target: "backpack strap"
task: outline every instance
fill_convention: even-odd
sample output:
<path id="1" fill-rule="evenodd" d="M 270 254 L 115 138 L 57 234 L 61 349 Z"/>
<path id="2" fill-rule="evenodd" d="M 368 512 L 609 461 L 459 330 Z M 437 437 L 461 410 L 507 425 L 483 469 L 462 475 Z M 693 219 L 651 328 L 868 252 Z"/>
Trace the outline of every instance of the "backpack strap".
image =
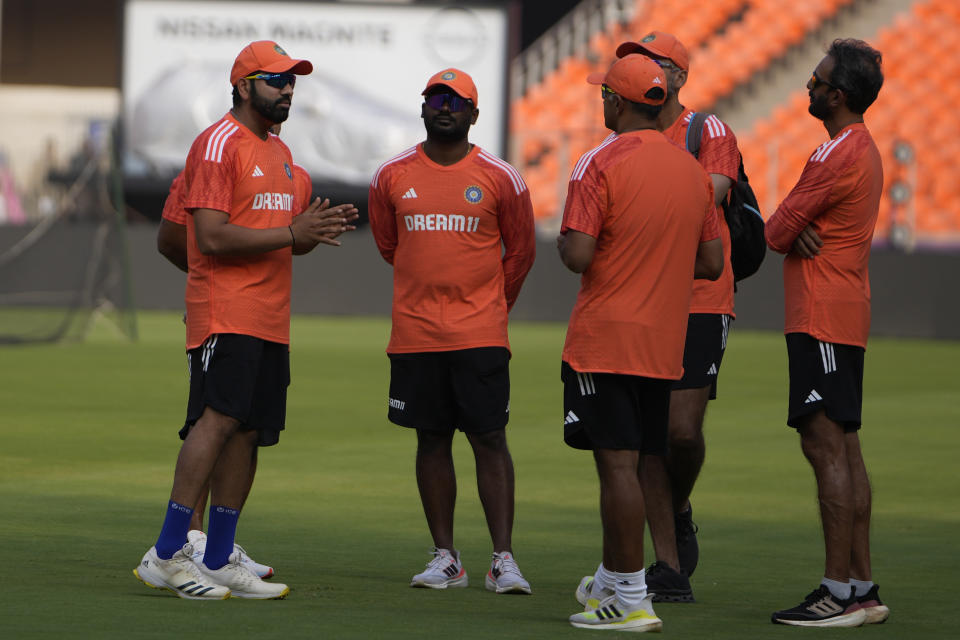
<path id="1" fill-rule="evenodd" d="M 706 119 L 709 117 L 709 114 L 701 112 L 693 112 L 686 134 L 686 148 L 695 158 L 699 158 L 699 152 L 701 144 L 703 127 Z"/>

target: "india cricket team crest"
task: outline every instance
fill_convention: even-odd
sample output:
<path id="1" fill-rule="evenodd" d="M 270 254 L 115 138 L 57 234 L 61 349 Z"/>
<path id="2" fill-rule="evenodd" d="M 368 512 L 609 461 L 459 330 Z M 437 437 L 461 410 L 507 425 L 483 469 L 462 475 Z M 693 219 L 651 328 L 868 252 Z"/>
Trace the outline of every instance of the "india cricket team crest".
<path id="1" fill-rule="evenodd" d="M 442 80 L 447 81 L 454 80 L 457 76 L 455 72 L 451 71 L 446 71 L 441 77 Z"/>
<path id="2" fill-rule="evenodd" d="M 656 39 L 656 35 L 652 33 L 643 38 L 640 42 L 646 43 L 650 42 Z"/>
<path id="3" fill-rule="evenodd" d="M 281 48 L 278 44 L 274 44 L 274 49 L 278 54 L 289 57 L 285 50 Z"/>
<path id="4" fill-rule="evenodd" d="M 293 180 L 293 174 L 291 169 L 288 163 L 285 162 L 284 165 L 285 172 L 289 179 Z"/>
<path id="5" fill-rule="evenodd" d="M 483 193 L 481 189 L 477 186 L 468 186 L 464 193 L 464 196 L 467 201 L 472 204 L 476 204 L 480 202 L 483 197 Z"/>

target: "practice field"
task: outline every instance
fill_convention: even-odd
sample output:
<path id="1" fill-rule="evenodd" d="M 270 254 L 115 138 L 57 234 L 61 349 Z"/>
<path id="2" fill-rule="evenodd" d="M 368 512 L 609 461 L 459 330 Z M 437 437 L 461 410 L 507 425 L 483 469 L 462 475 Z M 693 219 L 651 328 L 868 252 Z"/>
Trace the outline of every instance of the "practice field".
<path id="1" fill-rule="evenodd" d="M 387 422 L 386 319 L 295 317 L 288 427 L 278 446 L 261 452 L 258 480 L 239 525 L 238 540 L 256 559 L 273 565 L 292 591 L 285 601 L 192 602 L 143 586 L 131 573 L 158 533 L 170 486 L 186 398 L 186 368 L 179 315 L 142 313 L 139 343 L 126 343 L 101 324 L 85 343 L 0 348 L 0 551 L 0 638 L 539 638 L 592 637 L 599 633 L 570 628 L 565 618 L 579 609 L 572 594 L 581 576 L 594 571 L 600 555 L 598 489 L 590 455 L 563 446 L 559 356 L 564 326 L 522 323 L 512 327 L 512 413 L 508 434 L 517 472 L 516 556 L 535 593 L 531 596 L 497 596 L 482 588 L 491 550 L 476 491 L 472 456 L 463 436 L 457 438 L 455 454 L 460 482 L 455 534 L 472 584 L 449 592 L 410 589 L 407 580 L 423 568 L 431 546 L 413 476 L 414 435 Z M 812 473 L 801 455 L 796 434 L 784 425 L 787 379 L 783 336 L 734 331 L 722 369 L 720 399 L 709 408 L 707 461 L 694 495 L 694 516 L 700 527 L 701 563 L 693 579 L 697 604 L 657 605 L 666 635 L 677 638 L 792 638 L 796 637 L 955 638 L 960 620 L 956 612 L 960 483 L 956 469 L 960 426 L 959 343 L 874 339 L 867 353 L 863 445 L 875 489 L 873 543 L 875 578 L 893 614 L 887 624 L 856 630 L 799 630 L 770 624 L 770 612 L 799 603 L 822 577 L 822 553 Z"/>

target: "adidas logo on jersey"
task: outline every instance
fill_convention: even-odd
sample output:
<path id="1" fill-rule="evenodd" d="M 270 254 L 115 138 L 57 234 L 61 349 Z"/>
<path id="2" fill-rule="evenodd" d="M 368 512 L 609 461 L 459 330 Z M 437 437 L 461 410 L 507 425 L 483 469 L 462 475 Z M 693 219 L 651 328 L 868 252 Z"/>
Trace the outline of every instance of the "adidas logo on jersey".
<path id="1" fill-rule="evenodd" d="M 715 363 L 714 364 L 713 362 L 708 370 L 706 375 L 716 375 L 718 374 L 718 370 Z"/>
<path id="2" fill-rule="evenodd" d="M 418 198 L 418 196 L 413 187 L 409 188 L 404 194 L 401 199 L 405 199 Z"/>
<path id="3" fill-rule="evenodd" d="M 251 177 L 262 177 L 265 175 L 258 165 L 255 165 L 255 167 Z"/>
<path id="4" fill-rule="evenodd" d="M 823 400 L 816 390 L 812 390 L 806 399 L 804 403 L 807 404 Z"/>
<path id="5" fill-rule="evenodd" d="M 565 424 L 571 424 L 580 421 L 579 417 L 571 410 L 566 414 L 564 421 Z"/>

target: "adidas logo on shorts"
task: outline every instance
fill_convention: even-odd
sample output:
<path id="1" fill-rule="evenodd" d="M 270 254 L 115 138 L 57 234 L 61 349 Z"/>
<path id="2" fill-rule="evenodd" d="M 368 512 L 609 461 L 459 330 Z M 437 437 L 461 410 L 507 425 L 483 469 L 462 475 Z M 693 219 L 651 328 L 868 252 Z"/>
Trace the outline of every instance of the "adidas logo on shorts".
<path id="1" fill-rule="evenodd" d="M 565 424 L 571 424 L 580 421 L 579 417 L 571 410 L 566 414 L 564 421 Z"/>
<path id="2" fill-rule="evenodd" d="M 804 403 L 807 404 L 817 402 L 822 400 L 822 398 L 816 390 L 812 390 L 806 399 Z"/>

